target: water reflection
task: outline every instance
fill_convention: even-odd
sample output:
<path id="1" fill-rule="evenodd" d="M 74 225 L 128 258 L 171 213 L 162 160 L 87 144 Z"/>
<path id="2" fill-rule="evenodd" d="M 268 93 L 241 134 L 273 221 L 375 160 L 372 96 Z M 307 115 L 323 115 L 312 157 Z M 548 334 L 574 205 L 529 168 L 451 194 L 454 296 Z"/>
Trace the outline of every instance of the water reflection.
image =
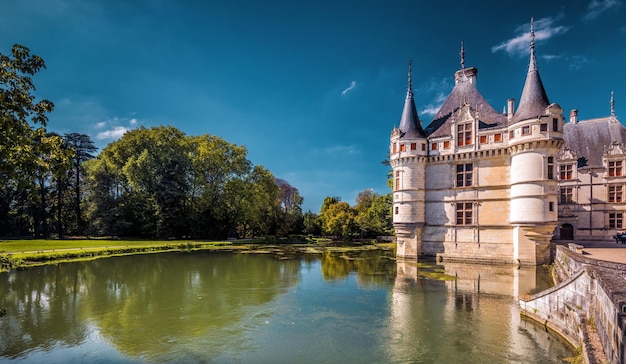
<path id="1" fill-rule="evenodd" d="M 458 264 L 428 265 L 394 261 L 393 252 L 363 251 L 326 253 L 321 255 L 301 253 L 278 259 L 272 255 L 218 254 L 161 254 L 116 258 L 43 267 L 26 271 L 0 274 L 0 306 L 8 309 L 8 315 L 0 319 L 0 360 L 32 362 L 231 362 L 254 363 L 293 362 L 308 363 L 417 362 L 424 363 L 455 362 L 474 363 L 501 362 L 549 363 L 571 354 L 571 349 L 533 324 L 520 321 L 516 298 L 544 284 L 542 271 Z"/>
<path id="2" fill-rule="evenodd" d="M 542 267 L 519 268 L 508 266 L 487 266 L 447 262 L 432 266 L 403 261 L 397 263 L 398 272 L 392 294 L 390 329 L 391 334 L 390 355 L 394 362 L 444 362 L 489 363 L 503 362 L 536 363 L 549 362 L 572 356 L 570 346 L 531 322 L 521 321 L 516 301 L 519 296 L 532 293 L 550 286 L 548 271 Z M 438 279 L 424 279 L 424 270 L 439 273 Z"/>

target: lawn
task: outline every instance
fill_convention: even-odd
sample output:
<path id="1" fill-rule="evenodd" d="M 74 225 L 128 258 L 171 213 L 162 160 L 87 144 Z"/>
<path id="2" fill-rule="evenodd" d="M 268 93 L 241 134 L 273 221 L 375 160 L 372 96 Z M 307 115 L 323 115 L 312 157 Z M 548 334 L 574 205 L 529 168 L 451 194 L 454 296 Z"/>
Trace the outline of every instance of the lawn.
<path id="1" fill-rule="evenodd" d="M 66 250 L 76 250 L 96 248 L 132 248 L 154 246 L 177 246 L 183 244 L 200 244 L 202 242 L 185 240 L 134 240 L 110 239 L 34 239 L 32 240 L 0 240 L 0 253 L 31 253 L 43 251 Z M 213 245 L 217 243 L 209 243 Z"/>

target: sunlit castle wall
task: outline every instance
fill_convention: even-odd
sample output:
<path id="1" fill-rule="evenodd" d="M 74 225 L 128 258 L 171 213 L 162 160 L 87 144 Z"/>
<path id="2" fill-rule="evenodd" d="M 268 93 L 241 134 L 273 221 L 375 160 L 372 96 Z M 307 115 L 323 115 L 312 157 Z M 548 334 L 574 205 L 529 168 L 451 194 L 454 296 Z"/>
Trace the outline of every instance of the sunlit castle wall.
<path id="1" fill-rule="evenodd" d="M 396 232 L 397 246 L 397 257 L 416 258 L 420 255 L 421 236 L 424 220 L 424 189 L 426 154 L 426 141 L 422 138 L 403 138 L 399 129 L 395 129 L 390 139 L 390 163 L 392 167 L 393 181 L 393 224 Z"/>
<path id="2" fill-rule="evenodd" d="M 513 227 L 513 239 L 514 259 L 521 264 L 535 264 L 550 263 L 549 242 L 558 223 L 557 184 L 554 162 L 563 142 L 562 137 L 563 123 L 562 110 L 558 105 L 552 104 L 546 110 L 542 117 L 522 121 L 509 126 L 511 159 L 510 188 L 511 207 L 510 212 L 510 223 Z"/>

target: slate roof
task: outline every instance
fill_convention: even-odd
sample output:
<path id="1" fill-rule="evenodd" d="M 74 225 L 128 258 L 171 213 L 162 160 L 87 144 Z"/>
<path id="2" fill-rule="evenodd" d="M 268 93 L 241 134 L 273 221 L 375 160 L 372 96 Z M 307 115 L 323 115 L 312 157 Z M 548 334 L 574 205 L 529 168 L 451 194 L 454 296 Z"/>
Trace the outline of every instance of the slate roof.
<path id="1" fill-rule="evenodd" d="M 418 116 L 412 92 L 409 91 L 405 100 L 404 108 L 403 110 L 399 127 L 400 131 L 403 133 L 402 137 L 413 138 L 425 138 L 425 133 L 421 126 L 421 122 Z"/>
<path id="2" fill-rule="evenodd" d="M 401 133 L 401 138 L 405 137 L 410 138 L 425 138 L 425 134 L 418 116 L 415 104 L 412 89 L 412 75 L 411 62 L 409 62 L 408 77 L 408 82 L 407 93 L 403 110 L 399 127 Z"/>
<path id="3" fill-rule="evenodd" d="M 531 48 L 531 59 L 527 76 L 517 109 L 512 118 L 511 124 L 521 121 L 537 117 L 544 114 L 545 108 L 550 104 L 538 71 L 534 54 L 534 52 Z"/>
<path id="4" fill-rule="evenodd" d="M 598 167 L 602 166 L 602 158 L 604 151 L 604 147 L 615 143 L 626 143 L 626 128 L 618 121 L 611 117 L 602 118 L 593 119 L 576 123 L 566 123 L 564 126 L 564 137 L 565 145 L 579 158 L 583 157 L 587 159 L 587 166 L 592 167 Z"/>
<path id="5" fill-rule="evenodd" d="M 546 107 L 550 104 L 538 71 L 535 54 L 535 49 L 534 21 L 531 17 L 530 42 L 530 61 L 526 79 L 518 107 L 511 120 L 510 124 L 537 117 L 543 114 Z"/>
<path id="6" fill-rule="evenodd" d="M 506 126 L 507 120 L 506 116 L 494 109 L 479 92 L 475 83 L 475 77 L 478 71 L 475 67 L 465 69 L 455 72 L 455 77 L 458 81 L 442 106 L 431 122 L 425 129 L 426 134 L 430 137 L 451 136 L 451 130 L 450 123 L 452 122 L 451 117 L 459 108 L 466 104 L 470 105 L 472 116 L 476 117 L 476 111 L 478 111 L 479 123 L 479 129 L 490 127 Z M 468 74 L 470 78 L 466 77 Z"/>

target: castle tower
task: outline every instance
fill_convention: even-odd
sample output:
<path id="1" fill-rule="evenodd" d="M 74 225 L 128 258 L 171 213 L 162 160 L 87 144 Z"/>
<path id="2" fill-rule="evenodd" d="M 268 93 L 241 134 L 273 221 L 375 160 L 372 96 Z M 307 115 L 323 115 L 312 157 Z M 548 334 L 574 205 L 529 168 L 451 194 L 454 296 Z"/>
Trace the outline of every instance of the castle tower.
<path id="1" fill-rule="evenodd" d="M 536 265 L 549 262 L 549 242 L 558 223 L 557 192 L 557 182 L 554 168 L 557 155 L 563 142 L 563 119 L 562 110 L 558 104 L 550 104 L 538 71 L 534 49 L 534 24 L 531 18 L 530 64 L 518 108 L 512 117 L 507 128 L 509 133 L 509 151 L 511 156 L 510 175 L 510 212 L 509 221 L 513 229 L 513 259 L 520 264 Z"/>
<path id="2" fill-rule="evenodd" d="M 427 151 L 427 144 L 426 137 L 417 113 L 412 92 L 412 74 L 411 63 L 409 63 L 407 93 L 399 127 L 393 129 L 390 138 L 390 161 L 393 177 L 393 223 L 397 240 L 397 256 L 401 258 L 417 259 L 421 250 L 421 239 L 424 222 L 424 192 L 425 170 Z"/>

